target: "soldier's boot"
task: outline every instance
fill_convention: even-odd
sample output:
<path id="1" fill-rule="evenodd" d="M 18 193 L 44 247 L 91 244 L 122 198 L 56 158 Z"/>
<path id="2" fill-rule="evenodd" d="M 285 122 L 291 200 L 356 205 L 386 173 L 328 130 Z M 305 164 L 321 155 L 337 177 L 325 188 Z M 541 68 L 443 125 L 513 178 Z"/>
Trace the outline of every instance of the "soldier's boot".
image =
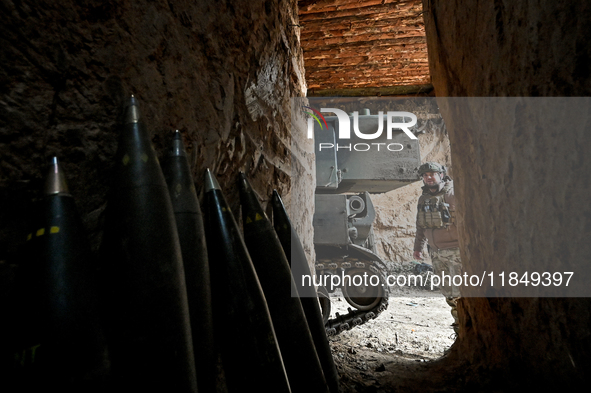
<path id="1" fill-rule="evenodd" d="M 459 298 L 450 297 L 446 297 L 446 302 L 450 305 L 451 309 L 451 314 L 455 320 L 451 325 L 454 331 L 449 337 L 455 339 L 449 349 L 444 350 L 444 355 L 447 355 L 453 351 L 457 350 L 458 342 L 459 331 L 460 329 L 457 308 L 457 301 Z"/>
<path id="2" fill-rule="evenodd" d="M 451 312 L 453 319 L 454 317 L 454 322 L 452 325 L 453 329 L 456 334 L 456 335 L 460 333 L 459 332 L 460 328 L 459 323 L 457 308 L 457 302 L 459 299 L 459 297 L 446 297 L 446 301 L 451 308 Z"/>

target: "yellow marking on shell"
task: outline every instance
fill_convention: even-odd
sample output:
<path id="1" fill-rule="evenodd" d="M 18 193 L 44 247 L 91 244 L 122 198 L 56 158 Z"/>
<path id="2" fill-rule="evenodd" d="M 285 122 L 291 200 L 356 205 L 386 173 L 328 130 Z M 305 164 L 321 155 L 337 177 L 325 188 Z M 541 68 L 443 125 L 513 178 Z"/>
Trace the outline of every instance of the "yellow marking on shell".
<path id="1" fill-rule="evenodd" d="M 130 159 L 129 155 L 127 154 L 126 153 L 122 159 L 122 163 L 125 165 L 127 165 L 129 163 Z"/>
<path id="2" fill-rule="evenodd" d="M 222 211 L 225 212 L 228 210 L 224 207 L 222 207 Z"/>
<path id="3" fill-rule="evenodd" d="M 141 156 L 141 160 L 145 163 L 147 163 L 148 159 L 148 155 L 145 153 L 144 152 Z"/>
<path id="4" fill-rule="evenodd" d="M 44 235 L 45 232 L 45 228 L 40 228 L 40 229 L 36 231 L 36 236 L 38 237 Z"/>
<path id="5" fill-rule="evenodd" d="M 31 240 L 32 236 L 32 233 L 29 233 L 27 236 L 27 240 L 26 238 L 27 241 Z"/>
<path id="6" fill-rule="evenodd" d="M 31 347 L 30 348 L 31 354 L 30 359 L 31 363 L 34 363 L 35 361 L 36 350 L 42 345 L 40 344 L 38 344 Z"/>
<path id="7" fill-rule="evenodd" d="M 175 188 L 176 193 L 180 194 L 181 190 L 182 192 L 182 187 L 180 183 L 178 183 Z"/>
<path id="8" fill-rule="evenodd" d="M 253 220 L 249 217 L 247 215 L 246 222 L 248 224 L 253 222 Z"/>
<path id="9" fill-rule="evenodd" d="M 60 230 L 61 229 L 57 226 L 52 226 L 50 229 L 50 233 L 53 234 L 58 233 Z"/>
<path id="10" fill-rule="evenodd" d="M 258 213 L 256 213 L 255 217 L 255 221 L 258 221 L 263 219 L 263 217 Z"/>

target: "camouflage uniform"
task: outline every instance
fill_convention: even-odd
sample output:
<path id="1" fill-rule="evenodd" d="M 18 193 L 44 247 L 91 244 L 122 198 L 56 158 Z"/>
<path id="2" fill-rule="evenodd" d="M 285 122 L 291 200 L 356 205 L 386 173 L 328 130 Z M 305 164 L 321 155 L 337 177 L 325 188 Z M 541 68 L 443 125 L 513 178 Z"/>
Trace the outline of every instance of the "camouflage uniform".
<path id="1" fill-rule="evenodd" d="M 453 276 L 462 274 L 462 268 L 459 248 L 450 248 L 452 249 L 431 250 L 430 255 L 431 257 L 435 275 L 441 276 L 443 272 L 447 275 Z M 454 319 L 453 327 L 455 332 L 458 333 L 459 327 L 459 323 L 457 309 L 457 302 L 460 297 L 460 292 L 459 287 L 453 285 L 449 286 L 447 280 L 440 287 L 442 293 L 446 298 L 447 303 L 451 306 L 451 313 Z"/>
<path id="2" fill-rule="evenodd" d="M 421 252 L 428 242 L 435 275 L 441 277 L 442 273 L 451 276 L 463 274 L 460 257 L 458 236 L 455 218 L 455 198 L 452 180 L 448 178 L 440 183 L 438 190 L 432 192 L 427 186 L 423 187 L 423 193 L 419 199 L 417 215 L 417 229 L 414 247 L 414 251 Z M 442 293 L 446 298 L 447 303 L 451 306 L 451 313 L 454 319 L 454 331 L 458 334 L 459 328 L 457 306 L 457 302 L 460 297 L 460 288 L 446 283 L 440 287 Z M 435 163 L 426 163 L 418 170 L 422 176 L 421 169 L 425 168 L 423 172 L 434 171 L 444 173 L 443 168 Z"/>

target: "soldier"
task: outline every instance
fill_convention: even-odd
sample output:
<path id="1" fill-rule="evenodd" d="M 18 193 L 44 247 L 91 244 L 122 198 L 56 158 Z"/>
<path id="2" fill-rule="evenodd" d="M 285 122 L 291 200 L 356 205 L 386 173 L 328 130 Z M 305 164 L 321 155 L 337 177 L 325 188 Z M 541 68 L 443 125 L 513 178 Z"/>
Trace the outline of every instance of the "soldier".
<path id="1" fill-rule="evenodd" d="M 425 162 L 418 170 L 424 181 L 423 192 L 418 202 L 417 225 L 413 257 L 418 260 L 422 259 L 422 252 L 424 245 L 428 243 L 435 275 L 441 277 L 442 273 L 450 276 L 461 275 L 461 264 L 457 229 L 455 221 L 455 199 L 453 181 L 447 176 L 445 167 L 435 162 Z M 442 280 L 441 291 L 446 298 L 447 303 L 451 306 L 451 313 L 454 319 L 453 327 L 455 334 L 459 333 L 459 327 L 457 309 L 457 302 L 460 297 L 460 288 L 447 280 Z"/>

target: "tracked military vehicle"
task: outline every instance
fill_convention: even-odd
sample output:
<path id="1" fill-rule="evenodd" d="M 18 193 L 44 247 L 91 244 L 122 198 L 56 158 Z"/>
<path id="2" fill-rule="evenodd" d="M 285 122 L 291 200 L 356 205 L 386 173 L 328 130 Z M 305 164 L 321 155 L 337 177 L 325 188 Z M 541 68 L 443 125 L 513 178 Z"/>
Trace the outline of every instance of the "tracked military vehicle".
<path id="1" fill-rule="evenodd" d="M 325 121 L 309 122 L 309 128 L 314 127 L 316 163 L 315 213 L 313 219 L 316 260 L 315 267 L 318 283 L 323 279 L 327 284 L 318 288 L 322 311 L 327 333 L 334 335 L 375 318 L 388 307 L 388 287 L 386 283 L 386 263 L 377 255 L 373 234 L 373 225 L 376 215 L 370 194 L 387 192 L 420 180 L 416 170 L 420 163 L 420 157 L 418 139 L 412 139 L 410 133 L 392 127 L 392 122 L 405 123 L 410 119 L 392 116 L 409 112 L 392 112 L 372 115 L 366 108 L 361 115 L 350 114 L 348 127 L 343 116 L 324 116 Z M 330 319 L 330 294 L 339 289 L 350 306 L 347 314 Z M 350 139 L 338 139 L 342 126 L 350 129 Z M 331 285 L 337 281 L 330 278 L 334 275 L 340 277 L 340 285 Z M 381 128 L 381 135 L 376 135 Z M 374 138 L 367 138 L 373 134 Z"/>

